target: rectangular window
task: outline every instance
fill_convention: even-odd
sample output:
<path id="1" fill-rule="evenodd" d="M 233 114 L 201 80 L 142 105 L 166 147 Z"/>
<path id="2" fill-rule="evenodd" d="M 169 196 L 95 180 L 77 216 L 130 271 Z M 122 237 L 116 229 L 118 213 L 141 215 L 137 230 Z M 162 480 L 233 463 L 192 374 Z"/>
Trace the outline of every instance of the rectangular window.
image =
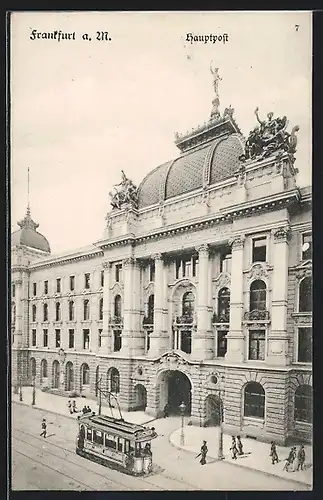
<path id="1" fill-rule="evenodd" d="M 248 359 L 251 360 L 265 360 L 265 330 L 250 330 L 249 333 L 249 352 Z"/>
<path id="2" fill-rule="evenodd" d="M 83 332 L 83 349 L 87 350 L 89 349 L 90 337 L 90 333 L 89 329 L 84 329 Z"/>
<path id="3" fill-rule="evenodd" d="M 232 256 L 230 251 L 229 249 L 223 252 L 220 256 L 220 273 L 231 273 L 231 262 Z"/>
<path id="4" fill-rule="evenodd" d="M 75 289 L 75 276 L 70 276 L 70 291 L 74 291 Z"/>
<path id="5" fill-rule="evenodd" d="M 115 281 L 117 282 L 121 282 L 122 280 L 122 264 L 116 264 L 115 267 Z"/>
<path id="6" fill-rule="evenodd" d="M 184 258 L 182 261 L 182 276 L 185 277 L 189 277 L 191 276 L 191 272 L 192 262 L 191 257 L 187 258 Z"/>
<path id="7" fill-rule="evenodd" d="M 302 261 L 312 259 L 312 234 L 303 234 L 302 237 Z"/>
<path id="8" fill-rule="evenodd" d="M 261 237 L 257 238 L 253 238 L 252 243 L 252 262 L 266 262 L 266 248 L 267 238 L 265 237 Z"/>
<path id="9" fill-rule="evenodd" d="M 48 329 L 44 329 L 43 332 L 43 345 L 44 347 L 48 347 Z"/>
<path id="10" fill-rule="evenodd" d="M 177 260 L 175 264 L 176 268 L 176 279 L 178 279 L 182 277 L 180 272 L 181 268 L 181 260 Z"/>
<path id="11" fill-rule="evenodd" d="M 36 346 L 36 329 L 32 329 L 32 346 Z"/>
<path id="12" fill-rule="evenodd" d="M 48 293 L 48 281 L 46 281 L 48 280 L 44 281 L 44 294 L 47 295 Z"/>
<path id="13" fill-rule="evenodd" d="M 145 347 L 145 349 L 147 353 L 150 349 L 150 340 L 151 332 L 148 328 L 146 331 L 146 337 L 145 341 L 146 339 L 145 345 L 146 343 Z"/>
<path id="14" fill-rule="evenodd" d="M 217 356 L 220 357 L 224 357 L 227 351 L 227 337 L 228 331 L 224 331 L 220 330 L 218 331 L 217 340 Z"/>
<path id="15" fill-rule="evenodd" d="M 299 327 L 298 330 L 298 359 L 297 357 L 298 362 L 311 363 L 312 361 L 312 327 Z"/>
<path id="16" fill-rule="evenodd" d="M 104 270 L 102 270 L 100 276 L 100 286 L 103 287 L 104 287 Z"/>
<path id="17" fill-rule="evenodd" d="M 198 265 L 199 259 L 198 261 L 198 256 L 195 256 L 194 255 L 192 263 L 193 261 L 192 273 L 193 277 L 199 276 L 198 275 Z"/>
<path id="18" fill-rule="evenodd" d="M 121 340 L 122 342 L 121 331 L 119 330 L 115 330 L 114 333 L 114 352 L 120 351 L 121 349 Z"/>
<path id="19" fill-rule="evenodd" d="M 93 430 L 93 442 L 100 445 L 103 445 L 103 432 L 98 430 Z"/>
<path id="20" fill-rule="evenodd" d="M 37 292 L 37 284 L 35 283 L 33 283 L 33 296 L 36 296 Z"/>
<path id="21" fill-rule="evenodd" d="M 102 331 L 103 331 L 102 329 L 98 329 L 98 344 L 100 349 L 102 346 Z"/>
<path id="22" fill-rule="evenodd" d="M 12 297 L 15 298 L 15 284 L 12 284 Z"/>
<path id="23" fill-rule="evenodd" d="M 56 348 L 60 348 L 61 340 L 61 333 L 60 329 L 55 329 L 55 342 Z"/>
<path id="24" fill-rule="evenodd" d="M 154 282 L 155 280 L 155 264 L 154 262 L 150 264 L 149 269 L 149 280 L 150 282 Z"/>
<path id="25" fill-rule="evenodd" d="M 61 293 L 61 278 L 57 278 L 56 281 L 56 291 L 57 293 Z"/>
<path id="26" fill-rule="evenodd" d="M 74 348 L 74 329 L 69 329 L 69 348 Z"/>
<path id="27" fill-rule="evenodd" d="M 87 433 L 86 438 L 87 440 L 92 441 L 92 429 L 88 427 L 87 429 Z"/>
<path id="28" fill-rule="evenodd" d="M 89 289 L 90 287 L 90 274 L 88 273 L 87 272 L 84 276 L 84 282 L 85 280 L 84 285 L 85 289 Z"/>

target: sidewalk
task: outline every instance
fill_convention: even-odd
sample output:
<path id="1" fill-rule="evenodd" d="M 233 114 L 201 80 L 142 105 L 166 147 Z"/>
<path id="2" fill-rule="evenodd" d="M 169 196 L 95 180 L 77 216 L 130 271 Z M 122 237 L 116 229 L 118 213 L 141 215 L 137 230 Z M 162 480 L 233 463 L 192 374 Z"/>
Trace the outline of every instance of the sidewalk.
<path id="1" fill-rule="evenodd" d="M 225 461 L 237 466 L 257 470 L 268 475 L 273 475 L 284 479 L 288 479 L 312 486 L 313 482 L 312 451 L 312 446 L 305 444 L 306 458 L 306 469 L 302 471 L 287 472 L 282 470 L 286 459 L 289 453 L 290 447 L 277 446 L 277 453 L 280 460 L 278 464 L 272 465 L 270 455 L 270 444 L 261 442 L 246 438 L 242 438 L 244 455 L 239 457 L 235 460 L 232 459 L 230 451 L 232 436 L 224 434 L 223 439 L 223 449 Z M 169 437 L 171 443 L 174 447 L 198 454 L 200 450 L 203 440 L 207 440 L 208 452 L 208 461 L 218 458 L 218 449 L 219 427 L 208 427 L 184 426 L 184 446 L 180 446 L 180 439 L 181 429 L 175 430 Z"/>
<path id="2" fill-rule="evenodd" d="M 73 414 L 69 414 L 68 403 L 68 398 L 50 393 L 43 392 L 39 389 L 36 389 L 35 398 L 35 405 L 32 407 L 51 412 L 71 418 L 75 420 L 78 416 L 82 414 L 81 411 L 84 405 L 89 407 L 98 414 L 98 403 L 94 400 L 81 397 L 70 398 L 76 400 L 76 406 L 79 411 Z M 122 411 L 122 417 L 127 421 L 139 424 L 145 424 L 153 420 L 153 417 L 150 417 L 142 411 L 134 411 L 130 412 Z M 23 401 L 19 402 L 19 394 L 14 394 L 12 391 L 12 401 L 31 406 L 32 398 L 32 387 L 23 387 Z M 112 416 L 108 405 L 102 403 L 102 414 Z M 119 413 L 116 407 L 113 410 L 113 416 L 119 418 Z"/>

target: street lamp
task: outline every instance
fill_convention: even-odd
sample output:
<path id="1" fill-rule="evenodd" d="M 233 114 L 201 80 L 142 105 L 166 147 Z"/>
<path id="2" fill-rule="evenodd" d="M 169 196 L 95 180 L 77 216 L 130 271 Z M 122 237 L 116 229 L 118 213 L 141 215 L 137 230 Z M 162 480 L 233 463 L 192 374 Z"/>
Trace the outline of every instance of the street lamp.
<path id="1" fill-rule="evenodd" d="M 179 407 L 181 414 L 181 428 L 180 441 L 180 445 L 183 446 L 184 446 L 184 414 L 186 409 L 186 405 L 182 402 Z"/>
<path id="2" fill-rule="evenodd" d="M 21 380 L 21 376 L 19 376 L 19 399 L 21 403 L 23 400 L 22 387 Z"/>
<path id="3" fill-rule="evenodd" d="M 219 411 L 219 422 L 220 426 L 219 433 L 218 453 L 218 457 L 219 461 L 224 459 L 223 448 L 223 430 L 224 410 L 224 404 L 222 396 L 222 392 L 220 388 L 219 391 L 219 407 L 218 405 Z M 221 378 L 223 382 L 224 380 L 224 376 L 222 376 Z"/>
<path id="4" fill-rule="evenodd" d="M 35 375 L 33 375 L 33 384 L 32 399 L 32 405 L 35 405 L 35 398 L 36 392 L 35 388 L 36 390 L 35 385 Z"/>
<path id="5" fill-rule="evenodd" d="M 102 403 L 102 398 L 101 387 L 101 383 L 102 377 L 101 377 L 98 382 L 97 387 L 99 394 L 98 393 L 99 399 L 98 414 L 101 415 Z"/>

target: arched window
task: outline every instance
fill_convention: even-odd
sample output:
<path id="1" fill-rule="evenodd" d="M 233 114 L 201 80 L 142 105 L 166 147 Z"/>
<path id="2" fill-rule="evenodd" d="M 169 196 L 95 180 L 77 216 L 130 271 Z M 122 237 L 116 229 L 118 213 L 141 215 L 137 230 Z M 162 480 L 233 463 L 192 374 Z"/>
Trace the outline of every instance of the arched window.
<path id="1" fill-rule="evenodd" d="M 48 321 L 48 304 L 46 303 L 44 303 L 43 308 L 43 321 L 46 322 Z"/>
<path id="2" fill-rule="evenodd" d="M 311 386 L 307 385 L 302 385 L 297 388 L 295 392 L 294 411 L 294 419 L 295 421 L 311 423 L 312 421 L 312 390 Z"/>
<path id="3" fill-rule="evenodd" d="M 99 320 L 103 320 L 103 298 L 100 298 L 99 301 Z"/>
<path id="4" fill-rule="evenodd" d="M 154 296 L 153 294 L 149 296 L 148 303 L 148 319 L 149 319 L 151 323 L 153 323 L 154 317 Z"/>
<path id="5" fill-rule="evenodd" d="M 35 358 L 31 358 L 30 361 L 31 376 L 34 377 L 36 376 L 36 362 Z"/>
<path id="6" fill-rule="evenodd" d="M 89 301 L 87 298 L 85 301 L 84 299 L 83 308 L 83 319 L 85 320 L 89 320 Z"/>
<path id="7" fill-rule="evenodd" d="M 261 384 L 254 382 L 250 382 L 245 386 L 244 395 L 244 416 L 247 417 L 264 418 L 265 410 L 265 392 Z"/>
<path id="8" fill-rule="evenodd" d="M 221 319 L 229 321 L 230 305 L 230 291 L 226 286 L 219 291 L 218 296 L 218 313 L 219 319 Z"/>
<path id="9" fill-rule="evenodd" d="M 305 277 L 300 281 L 299 288 L 299 312 L 311 312 L 312 310 L 312 278 L 310 277 Z"/>
<path id="10" fill-rule="evenodd" d="M 261 280 L 256 280 L 252 282 L 250 289 L 250 311 L 252 311 L 257 310 L 262 311 L 266 310 L 266 284 Z"/>
<path id="11" fill-rule="evenodd" d="M 57 301 L 55 305 L 56 309 L 56 321 L 60 321 L 61 317 L 61 309 L 59 301 L 58 303 Z"/>
<path id="12" fill-rule="evenodd" d="M 69 320 L 72 321 L 75 319 L 75 310 L 74 301 L 69 301 Z"/>
<path id="13" fill-rule="evenodd" d="M 109 372 L 109 382 L 110 392 L 118 394 L 120 391 L 120 378 L 119 371 L 115 368 L 111 368 Z"/>
<path id="14" fill-rule="evenodd" d="M 182 315 L 192 317 L 194 312 L 195 306 L 195 297 L 193 293 L 191 292 L 187 292 L 183 294 L 182 303 Z"/>
<path id="15" fill-rule="evenodd" d="M 81 368 L 81 377 L 82 385 L 89 385 L 90 383 L 90 373 L 89 366 L 85 363 L 84 363 Z"/>
<path id="16" fill-rule="evenodd" d="M 121 318 L 122 314 L 121 307 L 122 303 L 121 300 L 121 296 L 117 294 L 114 300 L 114 316 L 117 318 Z"/>
<path id="17" fill-rule="evenodd" d="M 32 307 L 32 321 L 34 322 L 36 321 L 36 317 L 37 309 L 35 304 L 33 304 Z"/>
<path id="18" fill-rule="evenodd" d="M 47 378 L 48 376 L 48 367 L 47 360 L 45 359 L 43 359 L 41 363 L 41 377 L 43 378 Z"/>

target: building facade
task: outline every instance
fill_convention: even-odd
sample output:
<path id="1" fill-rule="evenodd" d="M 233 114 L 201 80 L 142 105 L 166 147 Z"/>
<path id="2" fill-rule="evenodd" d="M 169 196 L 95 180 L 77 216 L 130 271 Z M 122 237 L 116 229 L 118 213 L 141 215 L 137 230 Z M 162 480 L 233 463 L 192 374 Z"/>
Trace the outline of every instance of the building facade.
<path id="1" fill-rule="evenodd" d="M 144 409 L 150 415 L 161 416 L 166 402 L 174 413 L 183 400 L 192 425 L 217 425 L 222 413 L 226 432 L 284 443 L 291 439 L 310 440 L 312 435 L 312 269 L 311 188 L 297 188 L 295 164 L 295 131 L 287 135 L 280 118 L 274 120 L 271 113 L 262 124 L 255 141 L 255 130 L 245 141 L 229 107 L 221 117 L 217 108 L 208 123 L 183 136 L 175 135 L 180 157 L 156 168 L 145 177 L 137 189 L 124 173 L 120 188 L 112 200 L 102 239 L 81 250 L 53 256 L 46 239 L 39 233 L 29 211 L 12 238 L 12 386 L 35 383 L 39 387 L 96 397 L 99 385 L 114 393 L 125 410 Z"/>

